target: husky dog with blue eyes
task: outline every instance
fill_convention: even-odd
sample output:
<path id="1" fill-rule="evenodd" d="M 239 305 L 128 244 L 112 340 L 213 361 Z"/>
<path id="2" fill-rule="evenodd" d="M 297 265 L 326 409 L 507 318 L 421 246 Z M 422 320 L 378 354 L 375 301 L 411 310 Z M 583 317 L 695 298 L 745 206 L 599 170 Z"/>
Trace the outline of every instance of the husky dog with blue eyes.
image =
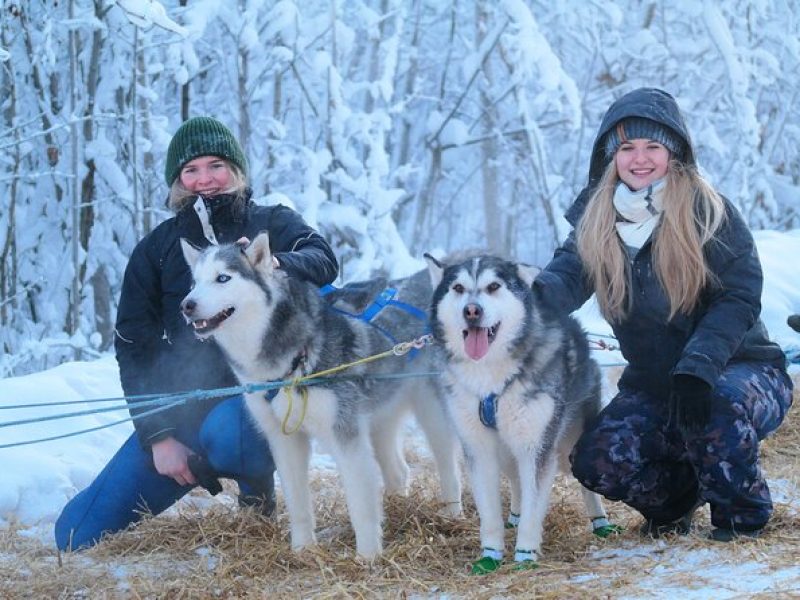
<path id="1" fill-rule="evenodd" d="M 411 409 L 427 437 L 437 463 L 446 514 L 457 515 L 461 510 L 457 442 L 431 377 L 396 379 L 370 376 L 432 371 L 430 351 L 421 350 L 415 359 L 391 357 L 359 364 L 320 384 L 298 389 L 283 389 L 276 394 L 257 392 L 244 394 L 248 409 L 267 439 L 273 453 L 290 521 L 292 549 L 299 549 L 315 542 L 315 525 L 309 483 L 309 465 L 313 438 L 334 457 L 342 482 L 359 555 L 370 560 L 382 552 L 382 491 L 404 493 L 408 482 L 408 469 L 402 453 L 401 426 L 404 415 Z M 182 240 L 183 253 L 192 270 L 193 288 L 181 304 L 184 316 L 200 338 L 212 338 L 222 349 L 241 384 L 287 380 L 349 364 L 391 349 L 396 343 L 418 338 L 426 331 L 425 307 L 430 304 L 430 281 L 425 270 L 392 288 L 405 302 L 386 302 L 380 315 L 371 320 L 352 316 L 351 304 L 339 299 L 325 300 L 314 285 L 288 276 L 274 265 L 266 233 L 249 242 L 210 247 L 201 251 Z M 421 319 L 397 307 L 411 309 L 408 301 L 422 304 Z"/>
<path id="2" fill-rule="evenodd" d="M 449 265 L 426 255 L 434 289 L 430 323 L 445 366 L 442 379 L 447 410 L 464 448 L 479 516 L 482 557 L 473 564 L 473 573 L 482 574 L 499 568 L 504 554 L 504 528 L 517 526 L 515 557 L 517 569 L 535 566 L 541 550 L 543 524 L 557 467 L 567 468 L 570 451 L 583 431 L 585 422 L 601 411 L 601 379 L 598 366 L 590 356 L 586 336 L 575 319 L 545 310 L 530 289 L 537 269 L 489 256 L 477 256 Z M 609 524 L 599 496 L 582 488 L 585 504 L 596 534 L 604 536 L 617 528 Z M 500 483 L 502 473 L 509 477 L 511 493 L 511 516 L 503 520 Z"/>

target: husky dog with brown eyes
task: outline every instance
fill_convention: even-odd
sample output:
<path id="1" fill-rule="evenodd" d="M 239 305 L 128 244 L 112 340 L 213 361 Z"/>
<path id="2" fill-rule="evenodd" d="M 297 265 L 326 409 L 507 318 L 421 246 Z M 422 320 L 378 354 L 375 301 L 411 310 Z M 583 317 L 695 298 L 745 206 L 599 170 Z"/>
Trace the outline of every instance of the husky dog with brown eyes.
<path id="1" fill-rule="evenodd" d="M 448 265 L 426 254 L 434 289 L 431 312 L 431 327 L 444 362 L 442 379 L 446 408 L 464 448 L 479 516 L 482 557 L 473 564 L 473 573 L 482 574 L 499 568 L 504 554 L 504 528 L 517 527 L 515 559 L 517 569 L 534 566 L 540 554 L 544 522 L 554 478 L 559 466 L 568 471 L 568 457 L 586 422 L 601 411 L 601 379 L 598 366 L 590 357 L 587 338 L 575 319 L 546 311 L 530 289 L 537 269 L 491 256 L 479 256 Z M 582 488 L 585 504 L 596 534 L 604 536 L 616 528 L 609 524 L 599 496 Z M 505 521 L 502 514 L 501 475 L 508 476 L 511 492 L 511 515 Z"/>

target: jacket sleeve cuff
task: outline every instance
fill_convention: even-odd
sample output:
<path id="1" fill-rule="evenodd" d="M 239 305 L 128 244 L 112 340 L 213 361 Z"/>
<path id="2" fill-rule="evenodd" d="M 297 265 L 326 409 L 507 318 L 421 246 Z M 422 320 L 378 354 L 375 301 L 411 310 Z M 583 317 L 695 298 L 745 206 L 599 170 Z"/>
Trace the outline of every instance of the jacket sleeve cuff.
<path id="1" fill-rule="evenodd" d="M 721 373 L 720 369 L 706 354 L 692 353 L 681 358 L 681 359 L 671 373 L 672 376 L 681 374 L 694 376 L 706 382 L 711 388 L 715 387 Z"/>
<path id="2" fill-rule="evenodd" d="M 150 448 L 154 444 L 170 437 L 174 437 L 175 428 L 166 428 L 153 433 L 140 433 L 139 436 L 141 444 L 144 448 Z"/>

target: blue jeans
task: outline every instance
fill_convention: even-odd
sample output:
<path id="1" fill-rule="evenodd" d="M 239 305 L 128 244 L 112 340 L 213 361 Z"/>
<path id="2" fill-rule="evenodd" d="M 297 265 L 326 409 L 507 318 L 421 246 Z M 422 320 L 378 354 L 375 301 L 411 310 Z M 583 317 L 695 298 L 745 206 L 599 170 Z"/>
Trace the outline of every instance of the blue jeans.
<path id="1" fill-rule="evenodd" d="M 758 443 L 780 426 L 792 402 L 792 382 L 784 371 L 771 366 L 754 363 L 732 363 L 727 366 L 714 389 L 711 420 L 705 430 L 685 437 L 670 420 L 667 403 L 638 390 L 623 389 L 587 428 L 572 451 L 571 458 L 573 474 L 586 487 L 612 500 L 622 501 L 654 521 L 667 522 L 676 519 L 698 504 L 710 503 L 712 525 L 727 529 L 751 530 L 763 527 L 770 517 L 773 508 L 768 486 L 761 469 Z"/>
<path id="2" fill-rule="evenodd" d="M 57 547 L 61 550 L 88 548 L 98 542 L 103 534 L 117 532 L 140 520 L 144 513 L 159 514 L 189 492 L 194 486 L 181 486 L 171 478 L 157 473 L 153 465 L 151 449 L 142 447 L 135 432 L 123 445 L 92 483 L 68 502 L 55 524 L 55 536 Z M 202 423 L 200 430 L 182 430 L 179 426 L 173 437 L 196 452 L 206 457 L 212 468 L 222 476 L 237 480 L 242 495 L 271 496 L 274 488 L 274 462 L 265 438 L 254 426 L 241 395 L 222 401 L 210 411 Z"/>

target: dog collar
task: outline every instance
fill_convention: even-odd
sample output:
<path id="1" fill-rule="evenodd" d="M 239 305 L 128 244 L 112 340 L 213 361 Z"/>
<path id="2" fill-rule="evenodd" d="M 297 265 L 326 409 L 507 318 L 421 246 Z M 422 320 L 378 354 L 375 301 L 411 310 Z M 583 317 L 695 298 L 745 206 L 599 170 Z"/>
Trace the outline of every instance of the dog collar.
<path id="1" fill-rule="evenodd" d="M 307 370 L 306 365 L 308 357 L 307 351 L 305 347 L 293 358 L 293 359 L 289 369 L 285 375 L 279 381 L 287 380 L 298 368 L 301 368 L 301 373 L 303 376 L 307 375 Z M 272 402 L 279 392 L 281 388 L 277 387 L 276 388 L 268 389 L 264 395 L 266 401 L 270 403 Z"/>

